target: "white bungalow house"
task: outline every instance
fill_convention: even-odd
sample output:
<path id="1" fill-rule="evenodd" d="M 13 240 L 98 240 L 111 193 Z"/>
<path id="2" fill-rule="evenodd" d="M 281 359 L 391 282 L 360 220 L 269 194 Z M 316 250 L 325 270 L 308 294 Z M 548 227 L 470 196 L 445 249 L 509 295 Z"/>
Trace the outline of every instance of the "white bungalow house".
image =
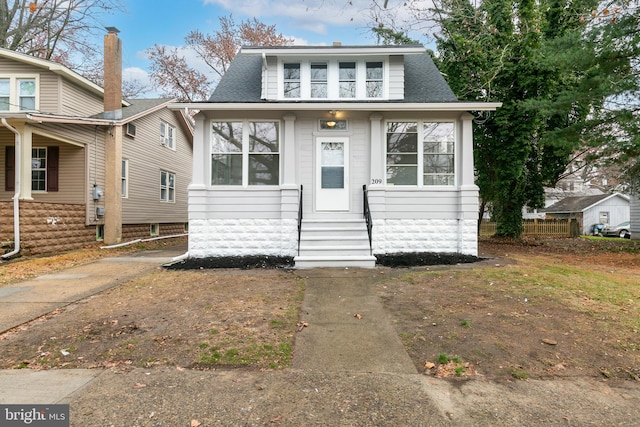
<path id="1" fill-rule="evenodd" d="M 501 103 L 459 102 L 423 46 L 333 46 L 315 47 L 242 47 L 208 102 L 177 104 L 171 108 L 197 110 L 194 149 L 193 178 L 189 190 L 189 258 L 262 255 L 292 257 L 297 268 L 324 266 L 375 266 L 375 254 L 430 252 L 477 255 L 478 190 L 474 177 L 471 111 L 494 111 Z"/>

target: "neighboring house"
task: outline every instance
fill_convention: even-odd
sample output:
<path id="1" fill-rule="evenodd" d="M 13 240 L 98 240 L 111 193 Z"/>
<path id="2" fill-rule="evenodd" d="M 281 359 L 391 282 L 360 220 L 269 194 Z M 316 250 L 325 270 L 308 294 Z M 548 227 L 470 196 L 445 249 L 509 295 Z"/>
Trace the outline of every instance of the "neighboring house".
<path id="1" fill-rule="evenodd" d="M 581 233 L 585 235 L 590 234 L 592 225 L 597 224 L 606 224 L 615 225 L 630 220 L 630 200 L 628 196 L 618 193 L 578 197 L 568 197 L 550 206 L 544 210 L 547 217 L 577 219 L 580 225 Z"/>
<path id="2" fill-rule="evenodd" d="M 630 229 L 631 239 L 640 239 L 640 197 L 636 194 L 632 194 L 630 202 Z"/>
<path id="3" fill-rule="evenodd" d="M 294 257 L 296 268 L 319 266 L 374 266 L 375 255 L 410 252 L 432 252 L 477 255 L 478 189 L 474 182 L 472 121 L 469 111 L 494 110 L 502 104 L 458 101 L 422 45 L 354 47 L 336 45 L 327 47 L 242 47 L 208 102 L 174 105 L 176 109 L 188 108 L 200 111 L 195 117 L 193 180 L 189 190 L 189 257 L 196 258 L 259 255 Z M 370 210 L 371 246 L 367 231 L 367 199 Z"/>
<path id="4" fill-rule="evenodd" d="M 187 187 L 191 178 L 192 148 L 192 131 L 187 117 L 181 112 L 167 109 L 173 99 L 158 99 L 122 100 L 120 42 L 114 32 L 105 36 L 105 90 L 59 64 L 0 48 L 0 163 L 5 170 L 0 176 L 0 238 L 7 251 L 30 254 L 73 249 L 100 240 L 107 244 L 157 235 L 184 234 L 187 220 Z"/>

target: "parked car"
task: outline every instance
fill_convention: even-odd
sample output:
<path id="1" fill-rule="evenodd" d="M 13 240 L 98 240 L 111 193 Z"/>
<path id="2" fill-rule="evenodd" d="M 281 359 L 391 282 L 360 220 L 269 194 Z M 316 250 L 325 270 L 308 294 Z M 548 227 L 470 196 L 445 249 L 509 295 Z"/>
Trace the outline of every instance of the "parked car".
<path id="1" fill-rule="evenodd" d="M 611 237 L 630 238 L 630 231 L 629 233 L 630 225 L 630 221 L 626 221 L 614 226 L 608 225 L 602 229 L 601 234 L 606 237 Z"/>

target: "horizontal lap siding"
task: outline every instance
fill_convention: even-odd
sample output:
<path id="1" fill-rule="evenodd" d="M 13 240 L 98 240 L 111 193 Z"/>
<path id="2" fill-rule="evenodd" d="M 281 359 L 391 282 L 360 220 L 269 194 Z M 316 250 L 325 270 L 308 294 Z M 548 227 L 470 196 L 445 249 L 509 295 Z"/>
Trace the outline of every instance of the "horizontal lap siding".
<path id="1" fill-rule="evenodd" d="M 192 191 L 190 195 L 189 214 L 190 219 L 256 218 L 263 219 L 281 219 L 281 192 L 279 188 L 271 190 L 254 190 L 250 189 L 228 190 Z"/>
<path id="2" fill-rule="evenodd" d="M 454 191 L 431 191 L 427 190 L 417 191 L 387 190 L 383 201 L 386 218 L 409 219 L 409 218 L 422 219 L 458 219 L 460 208 L 460 197 L 458 193 Z M 373 206 L 371 210 L 375 210 Z"/>
<path id="3" fill-rule="evenodd" d="M 61 99 L 61 114 L 75 116 L 89 116 L 103 112 L 103 102 L 102 98 L 90 93 L 67 81 L 63 80 L 62 82 Z"/>
<path id="4" fill-rule="evenodd" d="M 404 67 L 403 56 L 390 56 L 389 61 L 389 99 L 404 99 Z"/>
<path id="5" fill-rule="evenodd" d="M 191 181 L 191 167 L 192 147 L 187 137 L 172 111 L 165 109 L 159 111 L 134 121 L 136 128 L 136 134 L 135 138 L 123 136 L 123 159 L 127 159 L 129 164 L 129 195 L 122 202 L 122 219 L 124 224 L 155 223 L 174 223 L 187 221 L 188 186 Z M 176 173 L 175 203 L 160 202 L 160 175 L 161 171 Z M 162 119 L 176 128 L 176 151 L 162 145 L 160 139 L 160 123 Z"/>
<path id="6" fill-rule="evenodd" d="M 640 239 L 640 196 L 635 195 L 631 197 L 630 213 L 630 217 L 631 225 L 630 224 L 631 237 L 634 239 Z"/>

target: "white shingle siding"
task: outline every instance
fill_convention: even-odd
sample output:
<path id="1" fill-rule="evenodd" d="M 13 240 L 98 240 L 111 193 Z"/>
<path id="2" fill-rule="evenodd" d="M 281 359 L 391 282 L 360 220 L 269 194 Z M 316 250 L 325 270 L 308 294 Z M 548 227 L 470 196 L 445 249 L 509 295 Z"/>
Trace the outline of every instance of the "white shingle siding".
<path id="1" fill-rule="evenodd" d="M 631 223 L 630 227 L 631 231 L 631 239 L 640 239 L 640 195 L 631 195 L 630 210 L 630 219 Z"/>
<path id="2" fill-rule="evenodd" d="M 404 57 L 399 55 L 389 56 L 389 100 L 400 100 L 404 99 Z"/>

